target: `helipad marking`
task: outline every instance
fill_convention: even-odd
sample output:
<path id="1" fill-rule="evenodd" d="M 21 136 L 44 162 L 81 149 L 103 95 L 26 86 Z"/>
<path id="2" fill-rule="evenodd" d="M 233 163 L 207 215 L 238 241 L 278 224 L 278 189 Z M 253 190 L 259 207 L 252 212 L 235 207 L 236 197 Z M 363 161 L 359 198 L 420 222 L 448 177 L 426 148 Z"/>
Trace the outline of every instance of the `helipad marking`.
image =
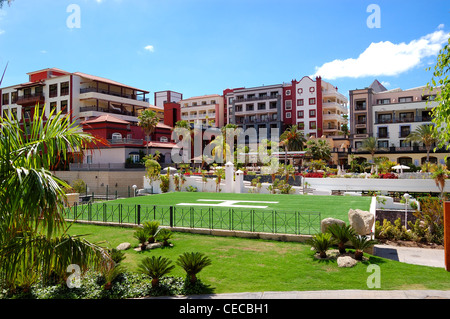
<path id="1" fill-rule="evenodd" d="M 203 206 L 224 207 L 249 208 L 267 208 L 268 206 L 246 205 L 237 205 L 237 203 L 250 203 L 273 204 L 277 204 L 280 202 L 266 201 L 256 201 L 234 200 L 223 200 L 203 199 L 199 199 L 196 201 L 201 202 L 218 202 L 218 204 L 200 203 L 180 203 L 176 205 L 185 206 Z"/>

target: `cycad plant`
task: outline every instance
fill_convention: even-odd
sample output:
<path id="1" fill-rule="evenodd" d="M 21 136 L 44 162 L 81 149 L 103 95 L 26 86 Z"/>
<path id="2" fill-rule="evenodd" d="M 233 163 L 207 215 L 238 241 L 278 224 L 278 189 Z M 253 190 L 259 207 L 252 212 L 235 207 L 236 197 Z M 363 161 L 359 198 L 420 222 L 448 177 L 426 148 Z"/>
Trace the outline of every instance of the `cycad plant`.
<path id="1" fill-rule="evenodd" d="M 202 253 L 198 252 L 194 252 L 188 253 L 186 252 L 178 257 L 177 264 L 185 270 L 188 278 L 189 278 L 191 284 L 197 283 L 197 279 L 196 275 L 207 266 L 211 265 L 211 260 L 206 256 Z"/>
<path id="2" fill-rule="evenodd" d="M 77 236 L 69 236 L 67 232 L 68 226 L 65 221 L 65 203 L 67 199 L 64 189 L 70 187 L 67 183 L 52 174 L 51 169 L 59 162 L 68 160 L 68 154 L 82 152 L 88 145 L 96 141 L 92 136 L 84 133 L 72 123 L 67 115 L 51 112 L 44 117 L 45 110 L 36 106 L 33 118 L 19 122 L 15 117 L 0 117 L 0 284 L 6 288 L 13 289 L 25 283 L 22 279 L 32 272 L 39 275 L 42 280 L 55 276 L 60 279 L 68 276 L 66 270 L 69 265 L 76 264 L 82 269 L 93 268 L 100 270 L 113 263 L 106 250 Z"/>
<path id="3" fill-rule="evenodd" d="M 169 259 L 161 256 L 157 257 L 153 256 L 152 257 L 148 257 L 142 260 L 138 267 L 138 271 L 152 278 L 152 288 L 158 287 L 160 278 L 167 274 L 171 272 L 175 267 Z"/>
<path id="4" fill-rule="evenodd" d="M 358 235 L 353 237 L 351 241 L 353 246 L 355 249 L 355 259 L 358 260 L 362 260 L 363 256 L 363 251 L 366 249 L 371 247 L 377 243 L 377 241 L 369 238 L 366 236 Z"/>
<path id="5" fill-rule="evenodd" d="M 355 231 L 350 225 L 340 224 L 332 224 L 327 228 L 327 232 L 329 232 L 334 240 L 337 241 L 338 245 L 339 252 L 340 254 L 344 254 L 346 253 L 345 244 L 349 241 L 356 235 Z"/>
<path id="6" fill-rule="evenodd" d="M 158 241 L 161 241 L 164 247 L 166 247 L 170 245 L 169 241 L 173 236 L 173 234 L 171 230 L 170 229 L 162 228 L 158 233 L 157 237 L 156 237 Z"/>
<path id="7" fill-rule="evenodd" d="M 146 244 L 148 237 L 148 235 L 146 231 L 142 228 L 137 228 L 134 233 L 133 236 L 136 240 L 137 239 L 141 246 L 141 251 L 144 251 L 146 248 Z"/>
<path id="8" fill-rule="evenodd" d="M 315 235 L 307 242 L 319 253 L 320 258 L 326 258 L 327 256 L 326 251 L 331 247 L 332 243 L 331 233 L 319 233 Z"/>
<path id="9" fill-rule="evenodd" d="M 143 228 L 146 233 L 148 237 L 148 242 L 150 243 L 154 243 L 155 241 L 156 235 L 158 234 L 160 223 L 157 221 L 148 221 L 143 224 Z"/>

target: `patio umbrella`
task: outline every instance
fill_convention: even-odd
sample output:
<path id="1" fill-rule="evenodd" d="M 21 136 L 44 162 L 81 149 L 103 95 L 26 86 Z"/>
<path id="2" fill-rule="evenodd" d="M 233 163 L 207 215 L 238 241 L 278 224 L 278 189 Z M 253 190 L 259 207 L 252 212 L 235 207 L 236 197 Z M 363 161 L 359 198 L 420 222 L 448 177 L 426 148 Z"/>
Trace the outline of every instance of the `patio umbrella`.
<path id="1" fill-rule="evenodd" d="M 167 167 L 162 170 L 166 172 L 169 170 L 170 173 L 173 173 L 177 171 L 177 169 L 172 167 Z"/>
<path id="2" fill-rule="evenodd" d="M 411 168 L 410 167 L 403 165 L 395 165 L 397 166 L 393 166 L 392 169 L 394 169 L 398 171 L 399 169 L 401 172 L 402 174 L 404 169 L 406 170 Z"/>

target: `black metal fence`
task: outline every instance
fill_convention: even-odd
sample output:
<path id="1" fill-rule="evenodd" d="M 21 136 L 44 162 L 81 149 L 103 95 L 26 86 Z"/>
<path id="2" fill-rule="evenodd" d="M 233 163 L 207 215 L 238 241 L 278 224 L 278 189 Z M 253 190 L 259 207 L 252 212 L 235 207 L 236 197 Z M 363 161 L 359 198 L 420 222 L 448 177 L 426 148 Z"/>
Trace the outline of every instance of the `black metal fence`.
<path id="1" fill-rule="evenodd" d="M 264 232 L 282 234 L 311 235 L 320 232 L 321 213 L 317 212 L 282 211 L 255 209 L 248 209 L 213 207 L 174 206 L 148 205 L 131 205 L 116 203 L 89 203 L 84 205 L 76 205 L 66 209 L 66 219 L 90 221 L 111 222 L 122 224 L 131 224 L 140 225 L 146 221 L 155 220 L 159 221 L 162 226 L 197 228 L 255 232 Z"/>

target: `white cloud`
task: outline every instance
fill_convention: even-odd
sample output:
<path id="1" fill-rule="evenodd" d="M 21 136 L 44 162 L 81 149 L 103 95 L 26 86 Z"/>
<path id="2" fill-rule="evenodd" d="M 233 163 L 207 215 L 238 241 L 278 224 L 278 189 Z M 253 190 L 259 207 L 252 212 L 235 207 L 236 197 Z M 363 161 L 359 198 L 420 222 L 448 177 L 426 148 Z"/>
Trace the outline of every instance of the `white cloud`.
<path id="1" fill-rule="evenodd" d="M 336 60 L 326 63 L 319 67 L 316 67 L 316 72 L 314 76 L 320 76 L 324 78 L 332 80 L 338 78 L 346 77 L 357 78 L 369 76 L 392 76 L 397 75 L 418 66 L 424 58 L 437 55 L 444 43 L 449 39 L 449 33 L 439 30 L 424 36 L 407 44 L 403 42 L 398 44 L 395 44 L 389 41 L 384 41 L 376 43 L 371 43 L 367 49 L 356 58 L 350 58 L 343 60 Z"/>
<path id="2" fill-rule="evenodd" d="M 381 84 L 385 87 L 389 87 L 391 85 L 390 82 L 386 81 L 382 81 Z"/>
<path id="3" fill-rule="evenodd" d="M 154 52 L 154 46 L 152 45 L 146 45 L 148 46 L 144 47 L 144 49 L 150 52 Z"/>
<path id="4" fill-rule="evenodd" d="M 5 32 L 5 30 L 1 30 L 0 28 L 0 35 L 4 34 Z"/>

